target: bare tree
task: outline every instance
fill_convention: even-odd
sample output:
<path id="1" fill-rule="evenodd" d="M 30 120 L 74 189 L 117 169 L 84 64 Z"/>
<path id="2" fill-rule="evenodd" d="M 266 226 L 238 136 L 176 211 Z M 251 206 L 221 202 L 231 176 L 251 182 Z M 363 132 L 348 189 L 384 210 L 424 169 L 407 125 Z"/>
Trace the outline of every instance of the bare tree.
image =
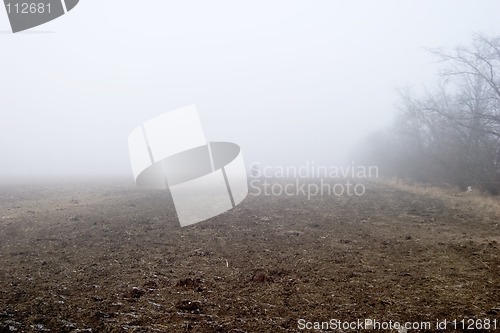
<path id="1" fill-rule="evenodd" d="M 489 38 L 477 34 L 470 47 L 459 47 L 451 51 L 431 50 L 444 65 L 439 83 L 435 89 L 417 97 L 407 91 L 400 93 L 401 99 L 400 113 L 392 131 L 392 143 L 385 142 L 384 148 L 397 152 L 397 157 L 391 157 L 392 167 L 387 168 L 388 172 L 398 176 L 403 175 L 417 180 L 429 182 L 448 182 L 459 186 L 464 189 L 471 185 L 477 185 L 493 193 L 500 192 L 500 38 Z"/>

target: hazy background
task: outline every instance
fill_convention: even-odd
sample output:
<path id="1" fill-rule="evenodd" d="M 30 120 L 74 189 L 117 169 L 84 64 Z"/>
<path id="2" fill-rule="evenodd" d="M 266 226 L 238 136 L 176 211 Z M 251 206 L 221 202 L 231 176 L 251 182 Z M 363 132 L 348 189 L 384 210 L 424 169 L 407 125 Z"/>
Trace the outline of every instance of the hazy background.
<path id="1" fill-rule="evenodd" d="M 468 43 L 473 33 L 500 34 L 500 1 L 395 1 L 293 1 L 289 0 L 275 1 L 159 1 L 82 0 L 75 9 L 63 17 L 25 33 L 12 35 L 5 10 L 0 7 L 0 177 L 114 175 L 132 177 L 128 156 L 127 138 L 130 131 L 144 121 L 164 112 L 189 104 L 196 104 L 208 139 L 236 142 L 241 146 L 247 164 L 256 161 L 266 164 L 303 164 L 308 159 L 323 164 L 344 162 L 350 148 L 369 131 L 391 124 L 397 99 L 396 88 L 410 85 L 418 88 L 432 81 L 438 66 L 424 48 L 455 46 Z"/>

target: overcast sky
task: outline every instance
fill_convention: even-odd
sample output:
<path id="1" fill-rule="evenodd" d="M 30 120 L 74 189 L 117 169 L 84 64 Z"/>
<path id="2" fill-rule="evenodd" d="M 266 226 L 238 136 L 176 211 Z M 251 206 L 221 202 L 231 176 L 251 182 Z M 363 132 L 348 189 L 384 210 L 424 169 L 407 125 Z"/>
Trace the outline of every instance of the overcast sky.
<path id="1" fill-rule="evenodd" d="M 432 85 L 438 67 L 425 48 L 467 45 L 474 33 L 500 35 L 500 0 L 462 1 L 454 0 L 384 1 L 284 0 L 280 1 L 152 0 L 143 2 L 116 0 L 81 0 L 79 5 L 63 17 L 25 33 L 11 34 L 6 11 L 0 7 L 0 176 L 116 175 L 132 177 L 128 156 L 127 139 L 130 131 L 143 122 L 157 115 L 185 105 L 196 104 L 208 139 L 214 141 L 230 141 L 241 145 L 246 163 L 259 162 L 266 164 L 303 164 L 308 160 L 321 164 L 342 163 L 352 145 L 372 130 L 388 126 L 394 117 L 397 87 Z"/>

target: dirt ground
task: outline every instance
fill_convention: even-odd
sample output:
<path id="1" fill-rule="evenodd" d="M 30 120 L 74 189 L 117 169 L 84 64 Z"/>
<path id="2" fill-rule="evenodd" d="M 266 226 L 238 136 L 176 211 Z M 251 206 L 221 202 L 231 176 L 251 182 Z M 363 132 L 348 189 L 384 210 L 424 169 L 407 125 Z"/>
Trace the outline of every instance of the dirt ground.
<path id="1" fill-rule="evenodd" d="M 0 184 L 0 332 L 301 332 L 297 321 L 320 322 L 336 319 L 350 322 L 359 319 L 371 318 L 381 321 L 430 321 L 474 318 L 496 320 L 500 329 L 500 222 L 495 213 L 457 199 L 435 197 L 370 182 L 364 196 L 317 196 L 308 200 L 302 196 L 250 196 L 232 211 L 193 226 L 180 228 L 169 192 L 138 190 L 128 181 L 102 181 L 104 182 L 11 184 Z M 330 332 L 324 329 L 309 332 Z"/>

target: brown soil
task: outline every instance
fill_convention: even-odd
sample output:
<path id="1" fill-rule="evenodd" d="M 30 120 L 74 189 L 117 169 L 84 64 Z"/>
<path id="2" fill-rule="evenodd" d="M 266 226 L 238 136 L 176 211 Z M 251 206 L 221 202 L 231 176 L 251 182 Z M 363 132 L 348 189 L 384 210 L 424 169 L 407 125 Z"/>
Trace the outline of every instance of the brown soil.
<path id="1" fill-rule="evenodd" d="M 488 318 L 500 321 L 500 230 L 498 218 L 473 206 L 376 184 L 369 184 L 366 195 L 359 197 L 315 197 L 308 201 L 303 197 L 249 197 L 233 210 L 210 220 L 184 228 L 180 228 L 168 191 L 140 191 L 126 181 L 97 183 L 48 185 L 1 185 L 0 190 L 0 332 L 204 332 L 297 332 L 300 317 L 308 321 L 327 321 L 333 318 L 350 321 L 367 318 L 389 321 L 434 321 L 438 319 Z"/>

